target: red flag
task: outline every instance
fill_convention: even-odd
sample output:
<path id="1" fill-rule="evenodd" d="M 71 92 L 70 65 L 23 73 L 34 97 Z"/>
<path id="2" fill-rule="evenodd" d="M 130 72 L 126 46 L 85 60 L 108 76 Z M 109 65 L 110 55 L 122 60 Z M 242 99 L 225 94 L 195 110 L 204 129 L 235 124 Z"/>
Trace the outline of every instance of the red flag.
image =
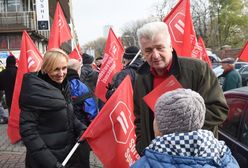
<path id="1" fill-rule="evenodd" d="M 107 87 L 108 83 L 111 83 L 113 77 L 117 72 L 121 71 L 123 65 L 122 64 L 122 57 L 124 52 L 124 48 L 115 35 L 112 29 L 110 27 L 109 31 L 108 38 L 107 40 L 101 67 L 99 74 L 97 83 L 95 91 L 95 95 L 103 101 L 105 102 L 106 100 L 105 95 L 107 91 Z"/>
<path id="2" fill-rule="evenodd" d="M 239 58 L 241 60 L 248 62 L 248 40 L 240 53 Z"/>
<path id="3" fill-rule="evenodd" d="M 178 88 L 182 88 L 182 86 L 181 85 L 173 75 L 171 75 L 154 89 L 149 93 L 145 96 L 143 98 L 146 103 L 150 108 L 153 112 L 155 112 L 154 107 L 157 100 L 162 94 L 172 90 L 174 90 Z"/>
<path id="4" fill-rule="evenodd" d="M 164 20 L 165 23 L 167 23 L 171 37 L 173 47 L 180 56 L 185 56 L 190 57 L 199 58 L 199 53 L 198 48 L 197 41 L 194 29 L 190 12 L 190 0 L 180 0 L 176 6 L 173 9 L 166 17 Z"/>
<path id="5" fill-rule="evenodd" d="M 50 33 L 50 35 L 48 45 L 48 50 L 52 48 L 59 48 L 62 43 L 71 39 L 72 38 L 69 26 L 68 25 L 62 10 L 60 5 L 58 1 L 57 4 L 56 9 L 52 26 Z"/>
<path id="6" fill-rule="evenodd" d="M 28 72 L 38 71 L 40 68 L 43 59 L 41 55 L 32 40 L 29 36 L 25 30 L 23 33 L 21 47 L 19 62 L 16 79 L 15 83 L 13 96 L 8 124 L 8 135 L 11 142 L 13 144 L 20 140 L 21 138 L 19 132 L 19 123 L 20 115 L 19 102 L 19 98 L 23 77 L 23 75 Z"/>
<path id="7" fill-rule="evenodd" d="M 69 55 L 70 60 L 71 59 L 75 59 L 79 61 L 80 62 L 82 62 L 82 58 L 80 54 L 81 49 L 79 43 Z"/>
<path id="8" fill-rule="evenodd" d="M 202 49 L 200 53 L 201 53 L 201 58 L 200 56 L 201 60 L 202 60 L 206 62 L 207 64 L 208 62 L 209 67 L 212 68 L 212 64 L 210 59 L 209 59 L 205 45 L 203 40 L 200 36 L 198 39 L 198 44 L 201 48 Z"/>
<path id="9" fill-rule="evenodd" d="M 139 156 L 135 148 L 135 142 L 136 138 L 134 126 L 133 99 L 133 93 L 130 76 L 127 76 L 122 82 L 114 93 L 107 102 L 98 115 L 93 121 L 87 129 L 81 138 L 85 138 L 88 142 L 94 152 L 101 161 L 106 168 L 129 168 L 139 157 Z"/>

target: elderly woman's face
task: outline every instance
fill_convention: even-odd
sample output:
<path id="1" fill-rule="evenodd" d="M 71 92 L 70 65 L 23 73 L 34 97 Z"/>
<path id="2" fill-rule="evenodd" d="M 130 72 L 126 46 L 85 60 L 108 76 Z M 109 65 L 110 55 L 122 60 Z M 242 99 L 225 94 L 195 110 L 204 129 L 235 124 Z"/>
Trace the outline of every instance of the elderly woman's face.
<path id="1" fill-rule="evenodd" d="M 67 61 L 65 57 L 62 57 L 56 62 L 55 69 L 54 69 L 48 73 L 47 73 L 50 78 L 54 81 L 58 83 L 62 83 L 66 76 L 67 72 Z"/>

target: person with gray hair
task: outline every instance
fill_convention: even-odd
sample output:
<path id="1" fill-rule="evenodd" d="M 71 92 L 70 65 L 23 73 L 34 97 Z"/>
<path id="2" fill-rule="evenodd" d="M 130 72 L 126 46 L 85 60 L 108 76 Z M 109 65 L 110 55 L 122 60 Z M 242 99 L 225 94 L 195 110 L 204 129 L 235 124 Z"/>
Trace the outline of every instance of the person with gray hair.
<path id="1" fill-rule="evenodd" d="M 225 145 L 224 141 L 220 141 L 216 139 L 211 131 L 200 129 L 203 127 L 205 118 L 206 110 L 204 99 L 197 92 L 187 89 L 180 88 L 166 93 L 159 97 L 155 105 L 155 116 L 153 124 L 155 138 L 145 150 L 144 156 L 133 165 L 132 168 L 147 167 L 145 168 L 154 167 L 220 167 L 230 167 L 235 168 L 240 166 L 232 155 L 230 149 Z"/>
<path id="2" fill-rule="evenodd" d="M 206 107 L 206 115 L 203 128 L 212 131 L 217 137 L 217 131 L 218 125 L 222 123 L 227 117 L 228 107 L 223 92 L 213 71 L 209 68 L 208 64 L 200 60 L 184 57 L 179 57 L 173 49 L 169 32 L 166 23 L 162 22 L 151 22 L 142 26 L 137 32 L 138 39 L 141 51 L 146 62 L 142 66 L 139 70 L 143 73 L 138 74 L 134 88 L 134 109 L 136 130 L 136 148 L 139 154 L 142 155 L 145 148 L 151 141 L 154 137 L 153 124 L 154 114 L 142 98 L 149 93 L 171 75 L 174 75 L 177 80 L 179 81 L 183 88 L 189 88 L 199 93 L 205 101 Z M 173 117 L 177 117 L 175 114 Z"/>
<path id="3" fill-rule="evenodd" d="M 227 57 L 229 58 L 225 58 L 220 62 L 222 63 L 222 67 L 224 71 L 223 74 L 219 77 L 223 77 L 224 79 L 222 87 L 223 91 L 225 91 L 237 88 L 242 87 L 242 79 L 240 73 L 236 71 L 234 67 L 235 59 L 233 58 Z"/>

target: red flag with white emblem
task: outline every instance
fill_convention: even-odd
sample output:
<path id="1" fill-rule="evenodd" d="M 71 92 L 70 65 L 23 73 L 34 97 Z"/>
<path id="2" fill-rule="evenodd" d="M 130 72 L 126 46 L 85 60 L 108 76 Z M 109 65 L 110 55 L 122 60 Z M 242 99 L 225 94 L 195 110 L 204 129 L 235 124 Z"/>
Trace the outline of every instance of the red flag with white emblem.
<path id="1" fill-rule="evenodd" d="M 195 58 L 199 58 L 199 45 L 197 45 L 197 41 L 193 24 L 190 12 L 190 0 L 180 0 L 178 3 L 169 14 L 165 17 L 164 22 L 168 25 L 170 36 L 171 34 L 172 45 L 173 47 L 176 51 L 178 55 L 183 56 L 191 57 Z"/>
<path id="2" fill-rule="evenodd" d="M 19 102 L 19 98 L 23 77 L 23 75 L 28 72 L 32 72 L 37 71 L 40 69 L 43 57 L 42 56 L 39 52 L 32 40 L 26 31 L 24 31 L 22 37 L 21 48 L 19 60 L 19 64 L 17 72 L 12 101 L 9 120 L 8 123 L 8 130 L 7 130 L 9 138 L 12 144 L 13 144 L 20 140 L 21 138 L 19 132 L 19 123 L 20 115 Z"/>
<path id="3" fill-rule="evenodd" d="M 101 161 L 106 168 L 129 168 L 139 157 L 139 156 L 135 148 L 135 143 L 136 139 L 134 121 L 134 115 L 133 111 L 134 107 L 133 100 L 133 93 L 131 81 L 130 76 L 127 76 L 122 82 L 114 93 L 106 103 L 97 116 L 86 130 L 81 139 L 85 138 L 88 142 L 92 149 L 96 155 Z"/>
<path id="4" fill-rule="evenodd" d="M 56 9 L 52 26 L 50 33 L 50 35 L 48 45 L 48 50 L 52 48 L 59 48 L 63 42 L 70 40 L 72 38 L 69 26 L 68 25 L 62 10 L 60 5 L 58 1 L 57 4 Z"/>
<path id="5" fill-rule="evenodd" d="M 122 67 L 123 67 L 122 62 L 122 58 L 124 51 L 124 49 L 122 45 L 119 41 L 111 28 L 109 30 L 108 38 L 106 44 L 105 50 L 104 52 L 104 56 L 102 61 L 102 65 L 100 70 L 96 87 L 95 91 L 95 95 L 103 101 L 105 102 L 106 100 L 105 95 L 107 91 L 108 82 L 109 83 L 111 83 L 113 77 L 117 72 L 121 71 Z"/>

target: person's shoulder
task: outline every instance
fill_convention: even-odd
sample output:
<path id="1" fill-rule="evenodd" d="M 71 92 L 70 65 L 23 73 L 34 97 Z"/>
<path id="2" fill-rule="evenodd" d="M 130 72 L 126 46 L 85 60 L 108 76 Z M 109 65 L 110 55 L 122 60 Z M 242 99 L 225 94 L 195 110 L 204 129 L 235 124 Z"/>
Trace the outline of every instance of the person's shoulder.
<path id="1" fill-rule="evenodd" d="M 207 63 L 199 59 L 188 57 L 178 57 L 178 61 L 181 67 L 188 68 L 186 69 L 191 69 L 195 70 L 196 69 L 201 70 L 206 69 L 204 70 L 209 69 L 210 69 L 210 68 Z"/>

